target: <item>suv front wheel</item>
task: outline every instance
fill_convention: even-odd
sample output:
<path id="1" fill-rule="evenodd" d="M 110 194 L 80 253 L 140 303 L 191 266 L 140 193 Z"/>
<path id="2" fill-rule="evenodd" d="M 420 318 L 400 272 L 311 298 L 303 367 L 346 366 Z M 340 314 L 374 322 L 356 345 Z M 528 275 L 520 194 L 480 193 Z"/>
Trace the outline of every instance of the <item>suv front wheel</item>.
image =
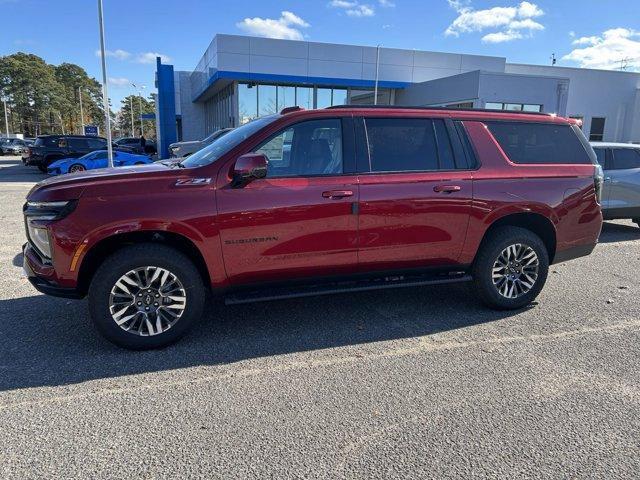
<path id="1" fill-rule="evenodd" d="M 106 259 L 96 272 L 91 283 L 88 296 L 90 315 L 97 330 L 107 339 L 120 347 L 139 350 L 164 347 L 178 340 L 202 315 L 206 292 L 201 276 L 192 262 L 182 253 L 165 245 L 145 243 L 126 247 L 116 252 Z"/>
<path id="2" fill-rule="evenodd" d="M 522 308 L 532 302 L 542 290 L 547 278 L 549 262 L 548 252 L 540 237 L 529 230 L 517 227 L 500 227 L 491 232 L 484 241 L 475 261 L 472 270 L 475 286 L 481 300 L 488 306 L 495 309 L 505 310 Z"/>

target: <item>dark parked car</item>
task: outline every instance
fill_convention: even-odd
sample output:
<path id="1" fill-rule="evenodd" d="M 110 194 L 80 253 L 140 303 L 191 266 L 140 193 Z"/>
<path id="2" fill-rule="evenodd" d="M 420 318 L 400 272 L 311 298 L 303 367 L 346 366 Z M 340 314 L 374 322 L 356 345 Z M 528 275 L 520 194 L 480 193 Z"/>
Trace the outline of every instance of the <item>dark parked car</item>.
<path id="1" fill-rule="evenodd" d="M 115 140 L 114 145 L 119 149 L 126 152 L 140 154 L 153 155 L 157 153 L 157 148 L 155 142 L 152 140 L 146 139 L 145 149 L 143 149 L 139 138 L 131 137 L 123 137 Z"/>
<path id="2" fill-rule="evenodd" d="M 33 145 L 29 147 L 23 152 L 22 159 L 24 164 L 36 166 L 44 173 L 52 162 L 64 158 L 78 158 L 96 150 L 103 150 L 107 148 L 107 140 L 101 137 L 69 135 L 44 135 L 37 138 Z"/>
<path id="3" fill-rule="evenodd" d="M 243 125 L 172 167 L 158 163 L 95 173 L 86 172 L 45 180 L 31 190 L 24 208 L 28 240 L 24 252 L 24 267 L 32 284 L 44 293 L 75 298 L 87 296 L 91 320 L 105 337 L 120 346 L 137 349 L 161 347 L 179 339 L 201 316 L 208 290 L 225 294 L 227 302 L 235 303 L 338 292 L 471 281 L 480 300 L 494 309 L 518 309 L 534 301 L 546 282 L 549 265 L 589 254 L 597 244 L 602 224 L 600 202 L 602 175 L 593 150 L 573 121 L 545 114 L 426 108 L 334 107 L 322 110 L 291 109 Z"/>

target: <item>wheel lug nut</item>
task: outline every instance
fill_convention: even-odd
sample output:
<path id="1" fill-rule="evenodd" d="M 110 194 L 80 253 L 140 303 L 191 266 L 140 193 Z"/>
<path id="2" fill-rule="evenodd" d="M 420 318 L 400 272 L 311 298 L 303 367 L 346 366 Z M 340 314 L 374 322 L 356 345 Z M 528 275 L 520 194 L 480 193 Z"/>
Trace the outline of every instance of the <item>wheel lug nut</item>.
<path id="1" fill-rule="evenodd" d="M 158 303 L 154 303 L 154 306 L 158 307 L 156 306 L 160 305 Z"/>
<path id="2" fill-rule="evenodd" d="M 149 309 L 149 307 L 144 307 L 146 308 L 144 309 L 148 311 Z"/>
<path id="3" fill-rule="evenodd" d="M 142 305 L 142 302 L 137 302 L 137 305 L 140 305 L 138 306 Z"/>

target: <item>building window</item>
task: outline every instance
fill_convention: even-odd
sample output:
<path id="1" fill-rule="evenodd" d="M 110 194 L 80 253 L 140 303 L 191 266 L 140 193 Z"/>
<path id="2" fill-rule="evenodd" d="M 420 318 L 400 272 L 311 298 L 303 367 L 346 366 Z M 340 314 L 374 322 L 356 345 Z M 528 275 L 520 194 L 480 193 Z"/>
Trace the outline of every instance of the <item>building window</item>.
<path id="1" fill-rule="evenodd" d="M 258 116 L 264 116 L 277 113 L 278 112 L 277 105 L 277 93 L 276 86 L 272 85 L 258 85 Z"/>
<path id="2" fill-rule="evenodd" d="M 244 124 L 256 118 L 257 118 L 257 86 L 246 84 L 238 84 L 238 96 L 239 116 L 240 124 Z"/>
<path id="3" fill-rule="evenodd" d="M 592 141 L 603 141 L 605 122 L 606 119 L 603 117 L 592 117 L 591 122 L 589 140 Z"/>
<path id="4" fill-rule="evenodd" d="M 313 99 L 313 88 L 309 87 L 296 87 L 296 105 L 306 109 L 312 109 L 314 104 Z"/>
<path id="5" fill-rule="evenodd" d="M 538 104 L 529 104 L 513 103 L 491 102 L 485 102 L 485 109 L 503 110 L 512 111 L 537 112 L 542 112 L 542 105 Z"/>

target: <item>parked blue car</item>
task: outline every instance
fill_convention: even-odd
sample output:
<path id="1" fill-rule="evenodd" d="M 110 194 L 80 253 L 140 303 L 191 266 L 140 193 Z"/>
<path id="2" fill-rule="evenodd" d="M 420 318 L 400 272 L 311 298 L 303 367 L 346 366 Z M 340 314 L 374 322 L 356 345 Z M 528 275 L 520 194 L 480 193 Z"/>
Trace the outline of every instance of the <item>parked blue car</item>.
<path id="1" fill-rule="evenodd" d="M 65 158 L 52 162 L 48 167 L 47 172 L 51 175 L 57 175 L 107 167 L 107 150 L 97 150 L 78 158 Z M 148 164 L 153 163 L 149 156 L 135 154 L 118 151 L 113 151 L 114 167 Z"/>

